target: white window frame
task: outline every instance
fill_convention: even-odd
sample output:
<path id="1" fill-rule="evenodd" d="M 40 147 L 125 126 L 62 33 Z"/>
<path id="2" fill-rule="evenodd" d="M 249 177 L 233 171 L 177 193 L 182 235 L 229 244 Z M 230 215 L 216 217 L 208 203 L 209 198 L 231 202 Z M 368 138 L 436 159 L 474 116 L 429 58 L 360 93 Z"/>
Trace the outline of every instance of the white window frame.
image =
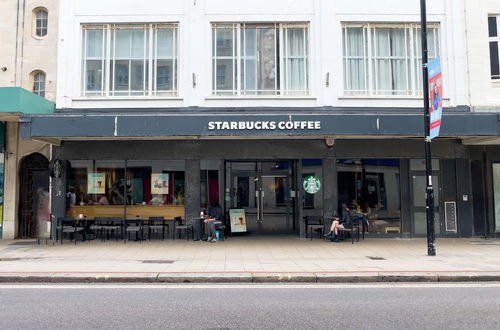
<path id="1" fill-rule="evenodd" d="M 34 70 L 30 75 L 30 79 L 31 91 L 35 94 L 41 97 L 45 97 L 46 93 L 46 74 L 44 71 L 40 70 Z"/>
<path id="2" fill-rule="evenodd" d="M 222 23 L 212 23 L 212 59 L 211 63 L 212 67 L 212 95 L 217 96 L 249 96 L 253 97 L 266 96 L 306 96 L 310 95 L 310 30 L 308 22 L 286 22 L 276 23 L 258 22 L 247 23 L 243 22 L 229 23 Z M 246 28 L 247 24 L 251 26 L 259 25 L 263 27 L 271 28 L 275 30 L 275 38 L 274 42 L 276 70 L 279 68 L 279 81 L 277 76 L 274 82 L 276 88 L 267 90 L 249 89 L 245 88 L 246 65 L 242 67 L 241 62 L 248 58 L 243 54 L 246 44 L 246 34 L 241 35 L 241 31 Z M 304 32 L 304 46 L 305 54 L 302 58 L 304 59 L 305 90 L 293 90 L 289 89 L 291 84 L 286 72 L 287 60 L 300 57 L 286 54 L 286 50 L 284 46 L 289 28 L 303 28 Z M 233 61 L 233 68 L 232 83 L 233 89 L 217 89 L 217 60 L 226 60 L 228 59 Z M 231 29 L 233 34 L 232 51 L 232 55 L 217 56 L 217 29 Z M 278 48 L 278 37 L 281 41 Z M 243 76 L 240 74 L 243 69 Z M 281 54 L 278 59 L 278 53 Z"/>
<path id="3" fill-rule="evenodd" d="M 47 37 L 48 33 L 48 29 L 49 13 L 47 9 L 43 7 L 38 7 L 32 10 L 32 36 L 37 39 L 43 39 Z M 46 18 L 41 18 L 38 16 L 42 13 L 46 13 Z M 38 24 L 45 22 L 45 26 L 41 25 L 39 28 Z M 39 34 L 39 29 L 41 32 L 41 34 Z M 45 34 L 42 34 L 44 30 Z"/>
<path id="4" fill-rule="evenodd" d="M 82 57 L 81 61 L 82 65 L 81 78 L 81 95 L 87 97 L 97 96 L 98 97 L 124 97 L 178 96 L 179 56 L 179 25 L 177 22 L 167 23 L 123 23 L 115 24 L 107 23 L 101 24 L 97 23 L 87 24 L 82 24 Z M 116 42 L 115 34 L 118 29 L 139 29 L 144 31 L 143 77 L 143 84 L 144 88 L 140 91 L 131 89 L 131 64 L 132 58 L 129 59 L 128 90 L 116 90 L 115 77 L 114 72 L 116 64 L 115 40 Z M 102 46 L 103 54 L 101 58 L 101 90 L 91 91 L 86 90 L 87 82 L 87 60 L 92 59 L 87 57 L 86 50 L 87 30 L 103 30 Z M 172 89 L 168 90 L 158 90 L 157 81 L 157 60 L 172 60 Z M 158 31 L 164 29 L 174 29 L 173 40 L 172 54 L 168 56 L 158 56 Z"/>
<path id="5" fill-rule="evenodd" d="M 374 23 L 370 22 L 358 23 L 342 22 L 343 50 L 343 61 L 344 83 L 343 88 L 345 96 L 382 96 L 386 97 L 397 96 L 422 96 L 421 59 L 420 51 L 421 47 L 420 42 L 416 42 L 417 33 L 420 36 L 420 24 L 414 23 Z M 405 62 L 406 77 L 406 89 L 394 90 L 385 90 L 379 89 L 377 85 L 379 72 L 377 62 L 381 59 L 389 60 L 389 65 L 392 65 L 393 60 L 402 60 Z M 405 55 L 397 57 L 393 55 L 381 57 L 374 54 L 377 45 L 373 38 L 380 29 L 403 29 L 405 37 Z M 364 89 L 348 89 L 350 82 L 349 70 L 347 70 L 347 62 L 352 59 L 362 59 L 364 63 Z M 363 56 L 347 56 L 348 45 L 347 30 L 350 28 L 359 28 L 363 29 Z M 440 42 L 439 37 L 439 23 L 428 23 L 428 33 L 432 33 L 434 37 L 434 44 L 432 45 L 435 52 L 434 56 L 429 55 L 429 61 L 438 56 L 440 52 L 439 47 Z"/>

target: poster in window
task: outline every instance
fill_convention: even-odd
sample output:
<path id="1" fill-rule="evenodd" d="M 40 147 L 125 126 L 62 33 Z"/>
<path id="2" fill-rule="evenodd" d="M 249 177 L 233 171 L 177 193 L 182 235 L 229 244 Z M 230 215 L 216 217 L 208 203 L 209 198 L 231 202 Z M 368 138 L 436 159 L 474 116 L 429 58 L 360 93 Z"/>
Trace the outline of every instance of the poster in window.
<path id="1" fill-rule="evenodd" d="M 168 194 L 169 192 L 169 174 L 167 173 L 153 173 L 151 179 L 151 193 L 154 194 Z"/>
<path id="2" fill-rule="evenodd" d="M 90 194 L 104 194 L 105 192 L 105 173 L 88 173 L 88 189 L 87 193 Z"/>
<path id="3" fill-rule="evenodd" d="M 246 223 L 245 210 L 243 209 L 230 209 L 229 212 L 230 222 L 231 228 L 231 232 L 246 232 L 247 230 Z"/>

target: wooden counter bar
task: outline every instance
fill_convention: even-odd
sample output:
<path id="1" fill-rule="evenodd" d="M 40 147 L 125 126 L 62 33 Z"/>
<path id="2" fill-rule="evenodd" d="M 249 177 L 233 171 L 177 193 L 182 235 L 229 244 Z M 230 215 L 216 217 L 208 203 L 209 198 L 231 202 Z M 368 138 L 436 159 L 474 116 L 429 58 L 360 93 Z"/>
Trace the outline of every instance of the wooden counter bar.
<path id="1" fill-rule="evenodd" d="M 162 216 L 166 219 L 172 219 L 178 216 L 185 218 L 185 209 L 184 205 L 127 205 L 126 209 L 127 214 L 127 218 L 134 218 L 138 216 L 146 219 L 153 216 Z M 89 219 L 93 219 L 96 217 L 124 217 L 124 205 L 89 205 L 83 206 L 75 205 L 68 210 L 67 215 L 78 220 L 79 214 L 83 214 Z"/>

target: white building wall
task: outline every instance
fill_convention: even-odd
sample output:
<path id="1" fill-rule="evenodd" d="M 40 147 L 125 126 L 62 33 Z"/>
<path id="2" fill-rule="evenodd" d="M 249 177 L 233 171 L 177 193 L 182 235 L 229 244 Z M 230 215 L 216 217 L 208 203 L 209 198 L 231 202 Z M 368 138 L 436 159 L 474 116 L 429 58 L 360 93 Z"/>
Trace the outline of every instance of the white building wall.
<path id="1" fill-rule="evenodd" d="M 491 80 L 489 45 L 488 22 L 488 15 L 500 15 L 500 1 L 488 0 L 465 0 L 466 8 L 467 53 L 468 61 L 467 70 L 470 89 L 470 104 L 475 111 L 498 111 L 500 104 L 500 80 Z"/>
<path id="2" fill-rule="evenodd" d="M 418 97 L 345 97 L 343 90 L 343 71 L 341 22 L 420 22 L 419 2 L 388 0 L 336 0 L 256 0 L 252 1 L 240 0 L 227 1 L 221 0 L 144 0 L 139 3 L 131 0 L 123 1 L 117 7 L 113 1 L 97 0 L 76 1 L 61 0 L 60 7 L 61 13 L 59 47 L 59 82 L 57 108 L 81 108 L 158 107 L 162 108 L 192 106 L 211 107 L 270 106 L 290 107 L 315 106 L 362 106 L 397 107 L 421 107 L 422 99 Z M 212 96 L 211 45 L 211 22 L 310 22 L 310 96 L 259 97 L 230 97 Z M 81 96 L 81 71 L 82 39 L 81 24 L 92 22 L 106 23 L 129 22 L 179 22 L 180 47 L 179 56 L 179 91 L 176 97 L 124 97 L 93 98 Z M 440 41 L 445 90 L 445 106 L 463 105 L 467 103 L 464 51 L 463 7 L 462 1 L 450 0 L 428 1 L 428 21 L 440 23 Z M 193 77 L 196 77 L 196 86 L 193 86 Z M 326 86 L 327 73 L 330 84 Z"/>

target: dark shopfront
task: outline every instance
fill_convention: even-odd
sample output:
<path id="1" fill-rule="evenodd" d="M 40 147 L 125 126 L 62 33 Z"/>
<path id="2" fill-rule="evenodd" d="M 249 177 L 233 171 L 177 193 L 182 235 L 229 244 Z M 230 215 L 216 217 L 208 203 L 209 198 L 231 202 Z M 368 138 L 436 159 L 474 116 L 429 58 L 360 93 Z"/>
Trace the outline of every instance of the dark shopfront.
<path id="1" fill-rule="evenodd" d="M 153 206 L 168 206 L 188 218 L 195 218 L 214 201 L 218 201 L 226 211 L 230 208 L 244 208 L 247 216 L 249 230 L 253 234 L 288 234 L 305 236 L 304 215 L 319 215 L 328 217 L 339 210 L 341 203 L 369 207 L 370 235 L 376 237 L 408 237 L 425 236 L 425 218 L 423 146 L 421 138 L 400 136 L 406 131 L 413 136 L 420 133 L 414 126 L 422 118 L 417 115 L 396 119 L 392 116 L 353 116 L 346 122 L 344 116 L 304 116 L 315 120 L 303 120 L 299 115 L 289 116 L 257 116 L 260 125 L 241 129 L 230 126 L 235 116 L 222 116 L 229 124 L 210 124 L 213 116 L 203 115 L 189 117 L 177 115 L 175 120 L 168 116 L 99 116 L 68 116 L 60 113 L 58 117 L 34 116 L 24 123 L 22 135 L 59 143 L 53 150 L 53 159 L 67 160 L 70 165 L 60 178 L 53 178 L 53 213 L 60 216 L 68 212 L 67 192 L 73 190 L 76 196 L 75 206 L 86 206 L 90 199 L 96 201 L 105 194 L 111 207 L 118 208 L 128 217 Z M 477 234 L 477 224 L 474 218 L 470 154 L 474 147 L 464 145 L 456 137 L 433 141 L 433 178 L 435 189 L 436 234 L 442 237 L 469 237 Z M 320 178 L 321 188 L 316 194 L 308 194 L 303 187 L 303 180 L 310 175 Z M 82 192 L 89 192 L 89 173 L 102 175 L 102 190 L 80 197 Z M 152 182 L 159 178 L 167 188 L 163 193 L 154 192 Z M 267 122 L 284 123 L 282 131 L 272 131 L 269 124 L 264 125 L 262 118 Z M 339 132 L 332 146 L 332 132 Z M 112 196 L 111 190 L 121 192 Z M 367 133 L 364 139 L 359 130 Z"/>
<path id="2" fill-rule="evenodd" d="M 305 231 L 302 219 L 307 215 L 329 216 L 338 211 L 340 203 L 366 203 L 370 210 L 370 235 L 386 237 L 397 236 L 409 237 L 425 235 L 425 217 L 424 200 L 420 194 L 424 180 L 423 161 L 419 158 L 421 142 L 406 140 L 338 140 L 333 148 L 326 146 L 324 140 L 229 140 L 181 141 L 67 141 L 54 149 L 53 159 L 68 160 L 69 166 L 60 179 L 54 178 L 54 214 L 65 214 L 73 206 L 68 205 L 67 192 L 71 190 L 77 195 L 76 204 L 77 213 L 89 213 L 89 199 L 98 202 L 100 194 L 81 194 L 88 191 L 88 173 L 103 173 L 103 194 L 108 198 L 109 208 L 116 207 L 127 212 L 128 217 L 148 208 L 160 207 L 181 208 L 186 218 L 195 218 L 216 199 L 226 211 L 230 208 L 244 208 L 247 218 L 247 226 L 250 233 L 260 235 L 290 234 L 304 236 Z M 465 158 L 466 148 L 454 142 L 443 141 L 435 143 L 435 154 L 441 158 L 434 160 L 434 178 L 436 186 L 436 233 L 441 236 L 470 236 L 472 232 L 472 215 L 469 202 L 457 197 L 470 196 L 468 181 L 468 162 Z M 153 173 L 164 173 L 170 190 L 156 204 L 151 191 L 151 177 Z M 312 174 L 321 180 L 321 189 L 315 194 L 306 193 L 302 185 L 303 180 Z M 455 222 L 445 225 L 445 203 L 454 202 Z M 122 192 L 113 195 L 113 189 Z M 460 158 L 450 158 L 462 154 Z"/>

